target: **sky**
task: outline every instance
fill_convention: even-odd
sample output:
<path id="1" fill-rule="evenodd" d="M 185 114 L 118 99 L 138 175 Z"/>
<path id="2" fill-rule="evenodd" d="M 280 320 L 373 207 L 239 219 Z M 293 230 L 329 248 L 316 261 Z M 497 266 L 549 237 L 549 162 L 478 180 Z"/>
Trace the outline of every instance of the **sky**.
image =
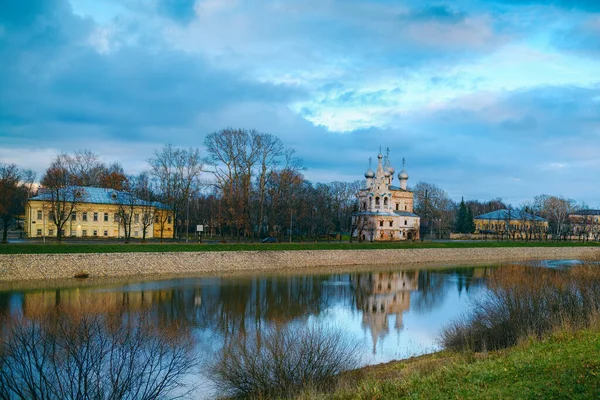
<path id="1" fill-rule="evenodd" d="M 405 157 L 411 185 L 421 180 L 441 186 L 454 200 L 502 198 L 516 206 L 538 194 L 561 195 L 600 209 L 600 0 L 448 0 L 439 2 L 380 0 L 2 0 L 0 10 L 0 161 L 42 173 L 56 154 L 85 148 L 99 154 L 105 162 L 119 161 L 129 173 L 141 172 L 154 151 L 166 143 L 182 147 L 202 147 L 205 135 L 227 127 L 253 129 L 277 135 L 305 161 L 307 179 L 317 182 L 362 179 L 370 157 L 375 160 L 380 149 L 390 148 L 390 159 L 398 172 Z"/>

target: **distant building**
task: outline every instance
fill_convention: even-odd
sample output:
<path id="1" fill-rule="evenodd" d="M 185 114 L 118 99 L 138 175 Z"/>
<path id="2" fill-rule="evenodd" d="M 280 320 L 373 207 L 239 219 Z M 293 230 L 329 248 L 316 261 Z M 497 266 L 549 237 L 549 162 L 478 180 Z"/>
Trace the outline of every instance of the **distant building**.
<path id="1" fill-rule="evenodd" d="M 389 154 L 384 158 L 382 154 L 378 154 L 378 165 L 375 172 L 370 168 L 365 172 L 365 185 L 357 195 L 359 202 L 359 210 L 353 217 L 353 236 L 365 241 L 393 241 L 419 238 L 419 231 L 420 217 L 414 214 L 414 195 L 407 187 L 408 174 L 405 168 L 405 163 L 403 159 L 403 167 L 398 176 L 400 186 L 393 186 L 395 169 L 390 165 Z"/>
<path id="2" fill-rule="evenodd" d="M 125 229 L 120 219 L 124 209 L 128 214 L 132 211 L 131 220 L 131 238 L 143 238 L 143 220 L 147 220 L 146 238 L 161 237 L 161 230 L 164 238 L 172 238 L 174 222 L 172 213 L 166 210 L 162 204 L 157 202 L 147 202 L 133 197 L 130 193 L 111 189 L 92 187 L 77 187 L 72 190 L 72 194 L 66 194 L 68 201 L 73 201 L 67 196 L 75 196 L 75 205 L 70 217 L 63 228 L 63 237 L 95 237 L 116 238 L 125 236 Z M 48 191 L 40 189 L 38 195 L 28 200 L 25 211 L 25 231 L 29 237 L 56 237 L 58 232 L 52 218 L 52 197 Z"/>
<path id="3" fill-rule="evenodd" d="M 571 225 L 573 235 L 583 240 L 600 240 L 600 210 L 590 209 L 581 209 L 569 215 L 569 221 Z"/>
<path id="4" fill-rule="evenodd" d="M 548 221 L 543 218 L 523 211 L 502 209 L 487 213 L 474 217 L 476 233 L 483 234 L 490 234 L 502 236 L 506 235 L 514 237 L 516 236 L 523 237 L 529 234 L 545 234 L 548 229 Z"/>

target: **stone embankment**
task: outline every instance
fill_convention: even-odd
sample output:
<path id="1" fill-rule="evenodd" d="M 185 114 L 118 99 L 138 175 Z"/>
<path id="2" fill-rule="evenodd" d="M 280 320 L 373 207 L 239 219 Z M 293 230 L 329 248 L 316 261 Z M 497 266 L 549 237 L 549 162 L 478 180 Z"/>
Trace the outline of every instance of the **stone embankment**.
<path id="1" fill-rule="evenodd" d="M 328 266 L 342 267 L 399 266 L 437 263 L 444 264 L 485 263 L 550 259 L 569 259 L 600 260 L 600 247 L 533 247 L 531 248 L 468 248 L 446 249 L 401 249 L 379 250 L 321 250 L 197 252 L 133 253 L 73 254 L 32 254 L 0 255 L 0 282 L 28 280 L 62 279 L 71 278 L 83 272 L 92 278 L 107 277 L 125 277 L 151 275 L 181 275 L 218 274 L 236 272 L 298 271 L 314 269 L 326 270 Z"/>

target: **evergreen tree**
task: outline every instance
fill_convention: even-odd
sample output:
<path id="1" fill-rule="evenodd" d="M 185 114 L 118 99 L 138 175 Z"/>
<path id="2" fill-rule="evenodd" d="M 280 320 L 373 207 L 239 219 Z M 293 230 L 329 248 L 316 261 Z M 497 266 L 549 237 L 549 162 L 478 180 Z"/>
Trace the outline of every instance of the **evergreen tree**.
<path id="1" fill-rule="evenodd" d="M 470 207 L 467 209 L 465 221 L 464 228 L 465 231 L 462 233 L 473 233 L 475 230 L 475 226 L 473 213 Z"/>
<path id="2" fill-rule="evenodd" d="M 467 209 L 464 200 L 462 197 L 457 214 L 455 226 L 455 232 L 460 233 L 464 233 L 465 229 L 465 225 L 467 214 Z"/>

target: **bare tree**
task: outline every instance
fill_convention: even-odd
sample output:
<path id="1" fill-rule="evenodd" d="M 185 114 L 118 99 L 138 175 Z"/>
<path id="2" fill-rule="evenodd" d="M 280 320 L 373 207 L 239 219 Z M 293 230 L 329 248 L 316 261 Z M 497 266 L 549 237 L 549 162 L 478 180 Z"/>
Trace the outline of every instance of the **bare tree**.
<path id="1" fill-rule="evenodd" d="M 151 225 L 152 226 L 154 219 L 153 211 L 155 207 L 154 203 L 154 194 L 150 178 L 148 172 L 143 172 L 133 179 L 134 184 L 134 194 L 139 198 L 139 208 L 141 212 L 141 221 L 140 221 L 142 232 L 142 242 L 146 242 L 147 232 Z"/>
<path id="2" fill-rule="evenodd" d="M 259 236 L 263 235 L 264 223 L 264 210 L 266 193 L 268 184 L 274 169 L 278 163 L 278 159 L 284 154 L 284 148 L 279 138 L 270 134 L 258 134 L 255 141 L 258 149 L 258 162 L 259 166 L 258 177 L 258 227 L 257 231 Z"/>
<path id="3" fill-rule="evenodd" d="M 77 180 L 72 174 L 68 167 L 69 163 L 67 155 L 63 154 L 57 156 L 45 173 L 41 182 L 44 189 L 39 191 L 43 198 L 44 202 L 43 207 L 48 210 L 48 218 L 55 226 L 57 230 L 56 235 L 58 241 L 62 241 L 64 225 L 71 219 L 71 214 L 75 211 L 76 205 L 85 194 L 85 189 L 75 184 Z"/>
<path id="4" fill-rule="evenodd" d="M 569 215 L 575 210 L 575 205 L 573 200 L 560 197 L 546 195 L 537 196 L 534 200 L 536 203 L 541 204 L 542 211 L 549 223 L 553 238 L 553 239 L 558 240 L 562 238 L 566 238 L 570 232 L 571 228 L 569 222 Z"/>
<path id="5" fill-rule="evenodd" d="M 188 391 L 183 379 L 186 374 L 192 372 L 196 364 L 193 348 L 192 337 L 183 326 L 171 323 L 170 327 L 155 323 L 147 312 L 134 315 L 118 312 L 105 315 L 94 313 L 72 314 L 67 310 L 61 312 L 60 308 L 37 318 L 29 319 L 21 315 L 6 318 L 0 330 L 0 398 L 45 399 L 138 399 L 177 398 Z"/>

